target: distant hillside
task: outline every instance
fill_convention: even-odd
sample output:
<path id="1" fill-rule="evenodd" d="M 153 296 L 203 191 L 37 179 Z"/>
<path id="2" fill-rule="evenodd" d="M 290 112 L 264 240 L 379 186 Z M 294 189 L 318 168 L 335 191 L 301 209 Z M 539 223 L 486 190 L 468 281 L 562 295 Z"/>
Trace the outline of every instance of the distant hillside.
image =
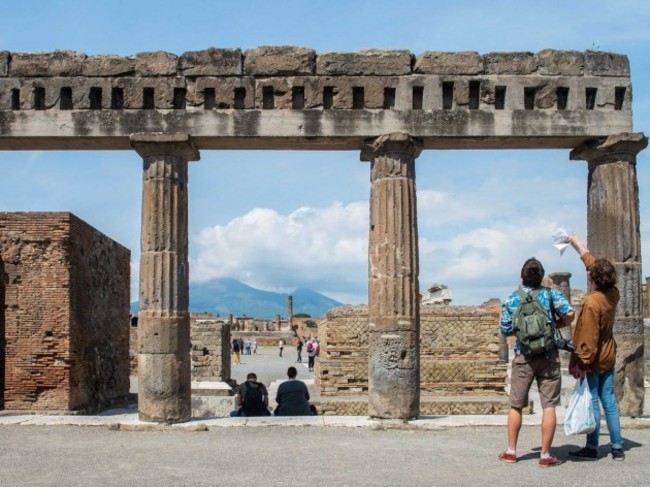
<path id="1" fill-rule="evenodd" d="M 232 313 L 235 317 L 245 315 L 259 318 L 272 319 L 279 315 L 286 319 L 288 308 L 288 294 L 265 291 L 253 288 L 237 280 L 229 278 L 221 278 L 198 284 L 190 284 L 190 312 L 208 312 L 225 317 Z M 313 317 L 323 316 L 330 309 L 344 304 L 315 291 L 308 289 L 297 289 L 291 294 L 293 301 L 293 314 L 306 313 Z M 138 303 L 133 302 L 130 309 L 133 314 L 137 313 Z"/>

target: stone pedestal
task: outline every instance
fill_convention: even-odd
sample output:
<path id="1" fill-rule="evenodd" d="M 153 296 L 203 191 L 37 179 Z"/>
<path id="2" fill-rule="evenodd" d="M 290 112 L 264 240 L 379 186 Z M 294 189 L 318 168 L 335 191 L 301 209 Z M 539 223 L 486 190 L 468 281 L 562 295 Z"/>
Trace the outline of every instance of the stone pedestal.
<path id="1" fill-rule="evenodd" d="M 593 256 L 608 258 L 616 268 L 621 299 L 617 307 L 614 334 L 618 346 L 616 366 L 615 387 L 621 415 L 636 417 L 643 413 L 644 389 L 643 374 L 643 314 L 641 294 L 641 250 L 639 226 L 639 202 L 636 169 L 636 155 L 647 146 L 648 139 L 641 133 L 623 133 L 587 143 L 571 152 L 571 160 L 588 160 L 589 168 L 587 204 L 587 244 Z"/>
<path id="2" fill-rule="evenodd" d="M 131 145 L 144 160 L 138 334 L 138 370 L 139 376 L 138 399 L 139 416 L 141 420 L 171 423 L 188 421 L 191 416 L 191 381 L 189 295 L 187 161 L 199 160 L 199 154 L 187 134 L 132 134 Z"/>
<path id="3" fill-rule="evenodd" d="M 366 144 L 361 155 L 362 160 L 371 162 L 370 224 L 369 245 L 369 285 L 368 412 L 371 417 L 386 419 L 411 419 L 419 416 L 420 389 L 419 384 L 419 296 L 418 277 L 419 271 L 415 176 L 415 159 L 421 151 L 421 143 L 404 133 L 394 133 L 379 137 Z"/>

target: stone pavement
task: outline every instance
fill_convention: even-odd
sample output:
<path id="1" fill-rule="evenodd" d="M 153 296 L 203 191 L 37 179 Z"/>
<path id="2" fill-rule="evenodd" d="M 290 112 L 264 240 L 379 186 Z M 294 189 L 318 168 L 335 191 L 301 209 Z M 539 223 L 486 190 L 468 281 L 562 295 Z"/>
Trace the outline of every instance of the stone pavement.
<path id="1" fill-rule="evenodd" d="M 163 425 L 139 421 L 135 406 L 91 416 L 0 413 L 0 486 L 190 486 L 238 485 L 293 486 L 389 486 L 520 485 L 525 478 L 527 485 L 562 486 L 583 486 L 592 483 L 616 485 L 648 485 L 650 466 L 644 446 L 650 442 L 650 414 L 638 419 L 621 418 L 627 459 L 623 462 L 613 462 L 608 456 L 606 428 L 603 429 L 600 461 L 584 463 L 570 460 L 567 453 L 582 445 L 583 437 L 566 437 L 558 425 L 553 452 L 566 463 L 556 468 L 542 469 L 538 467 L 540 414 L 525 415 L 518 453 L 520 461 L 513 465 L 497 461 L 497 455 L 506 445 L 506 416 L 449 416 L 425 417 L 409 422 L 371 420 L 365 417 L 338 417 L 334 416 L 245 418 L 201 417 L 178 425 Z M 261 349 L 257 356 L 243 356 L 243 365 L 234 367 L 233 375 L 240 383 L 253 370 L 272 392 L 295 359 L 295 352 L 279 358 L 275 349 Z M 313 375 L 304 367 L 298 367 L 300 379 L 313 384 Z M 558 424 L 562 423 L 564 409 L 558 408 Z"/>

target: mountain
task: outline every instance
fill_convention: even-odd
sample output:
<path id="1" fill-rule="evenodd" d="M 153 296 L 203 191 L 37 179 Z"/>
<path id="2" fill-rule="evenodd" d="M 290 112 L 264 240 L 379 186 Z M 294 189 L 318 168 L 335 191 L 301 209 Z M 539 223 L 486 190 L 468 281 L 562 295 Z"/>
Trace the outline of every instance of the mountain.
<path id="1" fill-rule="evenodd" d="M 257 318 L 272 319 L 279 315 L 286 319 L 288 311 L 288 293 L 278 293 L 256 289 L 232 278 L 219 278 L 200 284 L 194 283 L 190 284 L 190 312 L 207 312 L 225 317 L 231 314 L 238 316 L 246 315 Z M 313 317 L 323 316 L 329 309 L 344 304 L 310 289 L 297 289 L 291 294 L 293 302 L 293 314 L 306 313 Z M 133 314 L 137 313 L 138 303 L 134 301 L 131 305 L 131 310 Z"/>

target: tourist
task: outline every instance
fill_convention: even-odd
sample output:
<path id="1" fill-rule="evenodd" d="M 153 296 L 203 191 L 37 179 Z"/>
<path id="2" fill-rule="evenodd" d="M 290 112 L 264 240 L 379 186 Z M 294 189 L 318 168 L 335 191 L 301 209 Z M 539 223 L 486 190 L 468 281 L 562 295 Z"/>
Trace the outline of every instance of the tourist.
<path id="1" fill-rule="evenodd" d="M 257 343 L 256 339 L 253 339 L 252 344 L 253 353 L 256 354 L 257 354 Z"/>
<path id="2" fill-rule="evenodd" d="M 251 355 L 251 341 L 248 339 L 247 338 L 244 342 L 244 354 L 247 355 Z"/>
<path id="3" fill-rule="evenodd" d="M 533 380 L 537 381 L 542 410 L 541 445 L 539 465 L 544 467 L 560 465 L 561 461 L 550 453 L 552 443 L 556 427 L 556 406 L 560 404 L 561 384 L 561 375 L 558 351 L 551 345 L 551 350 L 537 355 L 527 356 L 522 353 L 518 338 L 514 346 L 514 358 L 512 362 L 510 390 L 509 398 L 510 408 L 507 421 L 508 443 L 507 449 L 499 455 L 499 459 L 506 462 L 513 463 L 517 461 L 516 448 L 522 424 L 522 410 L 528 403 L 528 393 Z M 550 321 L 555 321 L 551 306 L 559 314 L 557 327 L 569 326 L 575 314 L 564 294 L 557 290 L 541 287 L 544 271 L 542 264 L 536 258 L 530 258 L 524 264 L 521 271 L 522 284 L 519 289 L 527 295 L 539 300 L 545 309 Z M 514 334 L 513 317 L 522 300 L 519 293 L 515 290 L 502 305 L 500 328 L 502 334 L 508 336 Z"/>
<path id="4" fill-rule="evenodd" d="M 268 392 L 263 383 L 257 381 L 257 377 L 255 373 L 248 373 L 246 381 L 237 388 L 235 395 L 235 403 L 236 409 L 230 413 L 230 416 L 269 416 L 270 412 L 268 408 Z"/>
<path id="5" fill-rule="evenodd" d="M 307 343 L 305 349 L 307 353 L 308 357 L 308 367 L 309 371 L 313 371 L 314 369 L 315 358 L 317 353 L 317 345 L 315 339 L 311 338 Z"/>
<path id="6" fill-rule="evenodd" d="M 233 360 L 235 364 L 240 364 L 240 348 L 239 341 L 235 338 L 232 342 L 231 347 L 233 356 Z"/>
<path id="7" fill-rule="evenodd" d="M 282 383 L 278 388 L 276 398 L 277 406 L 274 412 L 275 416 L 295 416 L 314 415 L 313 410 L 308 402 L 310 398 L 309 392 L 307 387 L 303 382 L 296 379 L 297 371 L 295 367 L 291 366 L 287 371 L 288 380 Z"/>
<path id="8" fill-rule="evenodd" d="M 283 355 L 283 350 L 285 343 L 283 338 L 280 338 L 279 343 L 278 341 L 279 352 L 279 356 L 282 357 Z"/>
<path id="9" fill-rule="evenodd" d="M 303 342 L 298 338 L 297 340 L 297 344 L 296 348 L 297 352 L 297 358 L 296 362 L 298 363 L 302 363 L 302 357 L 301 355 L 303 346 Z"/>
<path id="10" fill-rule="evenodd" d="M 624 460 L 625 455 L 622 449 L 622 440 L 619 413 L 614 391 L 615 362 L 617 345 L 613 335 L 616 308 L 621 296 L 616 285 L 616 270 L 609 260 L 602 258 L 595 259 L 575 235 L 566 239 L 578 253 L 586 268 L 588 278 L 592 289 L 585 298 L 573 334 L 573 340 L 576 350 L 571 356 L 568 370 L 576 379 L 586 377 L 592 398 L 596 429 L 586 436 L 586 446 L 577 451 L 569 452 L 570 457 L 594 460 L 598 458 L 598 451 L 600 427 L 600 402 L 604 411 L 610 439 L 611 452 L 613 460 Z"/>

